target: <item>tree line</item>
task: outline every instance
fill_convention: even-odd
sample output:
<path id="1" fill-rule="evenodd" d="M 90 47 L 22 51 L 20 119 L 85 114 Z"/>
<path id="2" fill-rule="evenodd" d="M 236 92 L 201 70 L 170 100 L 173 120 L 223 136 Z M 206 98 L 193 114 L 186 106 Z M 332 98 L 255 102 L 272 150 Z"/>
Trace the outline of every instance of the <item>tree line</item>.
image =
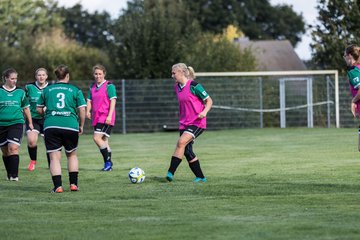
<path id="1" fill-rule="evenodd" d="M 0 55 L 2 59 L 0 67 L 4 69 L 11 66 L 18 70 L 20 80 L 31 81 L 34 77 L 34 70 L 39 67 L 45 67 L 51 72 L 60 63 L 66 63 L 72 71 L 72 79 L 91 79 L 91 67 L 99 62 L 108 68 L 108 78 L 147 79 L 166 78 L 170 77 L 170 68 L 174 63 L 183 62 L 193 66 L 196 71 L 251 71 L 256 69 L 257 63 L 250 49 L 240 50 L 227 38 L 229 26 L 233 26 L 236 30 L 235 37 L 248 36 L 251 40 L 288 39 L 295 47 L 305 32 L 306 26 L 302 16 L 294 12 L 292 6 L 284 5 L 272 6 L 268 0 L 197 0 L 132 0 L 127 2 L 127 7 L 119 11 L 119 15 L 113 19 L 107 11 L 90 13 L 79 4 L 69 7 L 61 7 L 56 0 L 0 0 Z M 356 40 L 359 9 L 356 1 L 319 0 L 318 6 L 320 17 L 319 25 L 311 27 L 314 40 L 314 63 L 324 68 L 338 66 L 341 59 L 337 56 L 330 60 L 322 58 L 331 51 L 339 51 L 343 44 L 338 44 L 351 39 Z M 338 29 L 346 29 L 346 33 L 329 38 L 323 35 L 335 28 L 327 29 L 330 21 Z M 351 23 L 347 21 L 337 25 L 342 10 L 342 15 L 351 18 Z M 345 4 L 354 6 L 348 9 Z"/>

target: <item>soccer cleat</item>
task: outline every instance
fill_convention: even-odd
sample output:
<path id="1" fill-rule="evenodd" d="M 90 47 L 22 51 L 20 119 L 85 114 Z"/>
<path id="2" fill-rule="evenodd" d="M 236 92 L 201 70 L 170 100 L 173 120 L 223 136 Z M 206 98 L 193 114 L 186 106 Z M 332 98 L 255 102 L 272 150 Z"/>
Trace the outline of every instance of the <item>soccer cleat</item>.
<path id="1" fill-rule="evenodd" d="M 103 166 L 102 171 L 112 171 L 112 167 L 113 163 L 110 161 L 108 161 L 104 163 L 104 168 Z"/>
<path id="2" fill-rule="evenodd" d="M 62 186 L 59 186 L 59 187 L 52 189 L 51 193 L 62 193 L 63 191 L 63 190 Z"/>
<path id="3" fill-rule="evenodd" d="M 207 181 L 205 177 L 203 178 L 196 177 L 193 181 L 195 183 L 202 182 L 206 182 Z"/>
<path id="4" fill-rule="evenodd" d="M 79 187 L 75 184 L 71 184 L 70 187 L 70 191 L 78 191 L 79 189 Z"/>
<path id="5" fill-rule="evenodd" d="M 28 166 L 28 170 L 30 171 L 34 171 L 35 169 L 36 161 L 32 160 L 30 160 L 30 162 Z"/>
<path id="6" fill-rule="evenodd" d="M 170 172 L 168 172 L 166 178 L 169 182 L 173 181 L 174 177 L 172 173 Z"/>
<path id="7" fill-rule="evenodd" d="M 10 175 L 9 180 L 10 181 L 19 181 L 19 178 L 17 177 L 11 177 Z"/>

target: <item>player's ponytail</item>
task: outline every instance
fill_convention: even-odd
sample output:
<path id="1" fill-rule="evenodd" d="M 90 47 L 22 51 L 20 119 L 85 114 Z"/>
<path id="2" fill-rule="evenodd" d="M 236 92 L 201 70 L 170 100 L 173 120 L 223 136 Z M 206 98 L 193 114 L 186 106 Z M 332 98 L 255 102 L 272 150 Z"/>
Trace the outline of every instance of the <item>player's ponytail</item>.
<path id="1" fill-rule="evenodd" d="M 188 79 L 190 79 L 194 80 L 196 78 L 194 69 L 192 68 L 194 67 L 189 66 L 187 67 L 189 74 L 188 75 Z"/>
<path id="2" fill-rule="evenodd" d="M 188 66 L 184 63 L 177 63 L 172 66 L 172 69 L 178 69 L 182 71 L 188 80 L 189 79 L 195 79 L 195 72 L 193 68 L 194 67 Z"/>

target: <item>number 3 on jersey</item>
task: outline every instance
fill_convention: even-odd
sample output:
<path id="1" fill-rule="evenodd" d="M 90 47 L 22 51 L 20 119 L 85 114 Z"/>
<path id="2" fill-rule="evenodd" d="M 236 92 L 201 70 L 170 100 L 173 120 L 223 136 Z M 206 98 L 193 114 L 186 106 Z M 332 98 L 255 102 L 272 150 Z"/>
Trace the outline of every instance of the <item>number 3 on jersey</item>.
<path id="1" fill-rule="evenodd" d="M 58 107 L 56 108 L 61 109 L 65 107 L 65 94 L 63 93 L 59 93 L 55 96 L 57 97 L 59 102 L 55 105 Z"/>

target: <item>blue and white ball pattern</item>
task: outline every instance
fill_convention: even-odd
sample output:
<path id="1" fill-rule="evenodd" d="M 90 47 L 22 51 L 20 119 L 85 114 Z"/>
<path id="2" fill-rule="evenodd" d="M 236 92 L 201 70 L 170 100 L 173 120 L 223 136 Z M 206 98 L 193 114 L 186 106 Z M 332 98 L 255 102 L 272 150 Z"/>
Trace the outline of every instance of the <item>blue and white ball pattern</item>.
<path id="1" fill-rule="evenodd" d="M 145 179 L 145 173 L 141 168 L 137 167 L 133 168 L 129 171 L 128 177 L 129 175 L 129 181 L 130 179 L 131 183 L 142 183 Z"/>

